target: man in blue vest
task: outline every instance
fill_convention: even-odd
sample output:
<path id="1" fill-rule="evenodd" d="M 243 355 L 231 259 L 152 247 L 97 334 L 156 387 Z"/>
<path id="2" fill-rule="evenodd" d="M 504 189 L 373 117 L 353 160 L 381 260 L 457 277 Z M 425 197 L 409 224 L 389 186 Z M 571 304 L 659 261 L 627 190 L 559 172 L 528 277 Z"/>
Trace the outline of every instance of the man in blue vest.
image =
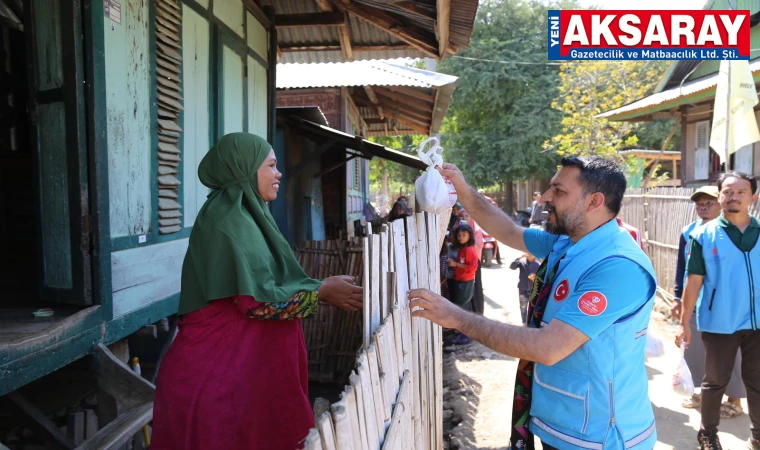
<path id="1" fill-rule="evenodd" d="M 720 216 L 721 208 L 718 202 L 718 186 L 703 186 L 695 191 L 690 198 L 693 202 L 698 219 L 683 228 L 679 242 L 679 246 L 674 285 L 674 296 L 675 304 L 671 311 L 672 317 L 680 320 L 681 312 L 681 300 L 686 279 L 686 264 L 688 260 L 689 252 L 690 234 L 698 227 Z M 746 392 L 741 376 L 741 353 L 737 351 L 737 357 L 729 384 L 726 389 L 728 400 L 721 405 L 721 419 L 728 419 L 743 414 L 741 399 L 746 397 Z M 689 368 L 695 386 L 700 387 L 704 377 L 705 357 L 705 351 L 696 322 L 696 314 L 692 314 L 689 324 L 693 334 L 691 342 L 685 353 L 685 359 Z M 700 393 L 696 393 L 682 402 L 682 407 L 700 410 L 701 398 Z"/>
<path id="2" fill-rule="evenodd" d="M 457 190 L 460 201 L 478 223 L 501 242 L 518 250 L 527 251 L 544 260 L 537 274 L 529 308 L 527 326 L 514 326 L 471 314 L 451 305 L 447 300 L 427 290 L 409 291 L 414 316 L 426 318 L 446 328 L 455 328 L 498 352 L 520 358 L 513 405 L 511 449 L 534 449 L 533 435 L 539 436 L 545 449 L 651 450 L 657 440 L 645 366 L 645 340 L 656 287 L 654 270 L 648 258 L 615 219 L 620 209 L 626 185 L 625 175 L 616 163 L 599 157 L 569 157 L 562 160 L 560 169 L 551 180 L 551 188 L 540 198 L 549 213 L 544 230 L 520 228 L 503 212 L 492 206 L 467 184 L 460 171 L 453 164 L 444 164 L 440 172 L 450 179 Z"/>
<path id="3" fill-rule="evenodd" d="M 694 230 L 691 234 L 690 254 L 687 269 L 688 276 L 684 292 L 680 323 L 683 331 L 676 340 L 677 345 L 682 341 L 689 345 L 692 331 L 689 322 L 696 305 L 697 323 L 705 349 L 705 371 L 701 392 L 701 426 L 698 436 L 701 449 L 722 449 L 717 435 L 722 397 L 731 378 L 737 351 L 742 352 L 742 377 L 746 387 L 752 435 L 747 444 L 748 449 L 760 450 L 760 330 L 760 279 L 754 273 L 760 274 L 760 247 L 757 243 L 760 232 L 760 221 L 749 215 L 749 207 L 757 201 L 757 181 L 745 173 L 729 172 L 721 175 L 718 181 L 719 195 L 718 200 L 723 211 L 720 217 Z"/>

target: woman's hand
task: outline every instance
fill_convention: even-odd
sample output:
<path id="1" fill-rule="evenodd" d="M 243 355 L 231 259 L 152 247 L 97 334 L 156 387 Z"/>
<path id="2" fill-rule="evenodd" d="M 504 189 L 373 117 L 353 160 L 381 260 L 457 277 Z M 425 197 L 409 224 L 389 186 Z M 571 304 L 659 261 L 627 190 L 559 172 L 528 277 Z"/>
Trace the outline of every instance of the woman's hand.
<path id="1" fill-rule="evenodd" d="M 448 262 L 448 266 L 454 268 L 458 265 L 456 261 L 452 259 L 449 259 Z"/>
<path id="2" fill-rule="evenodd" d="M 318 291 L 319 301 L 335 306 L 350 312 L 359 311 L 362 307 L 363 295 L 363 291 L 362 287 L 356 286 L 353 277 L 345 276 L 334 276 L 325 279 Z"/>

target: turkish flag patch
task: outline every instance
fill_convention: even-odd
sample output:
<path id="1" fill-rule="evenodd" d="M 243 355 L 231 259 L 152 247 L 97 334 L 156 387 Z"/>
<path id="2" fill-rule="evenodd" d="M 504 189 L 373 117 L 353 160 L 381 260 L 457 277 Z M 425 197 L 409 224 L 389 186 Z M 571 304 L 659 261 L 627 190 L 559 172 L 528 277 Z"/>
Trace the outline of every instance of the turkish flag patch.
<path id="1" fill-rule="evenodd" d="M 602 293 L 595 291 L 589 291 L 580 296 L 578 303 L 578 307 L 580 311 L 589 316 L 597 316 L 603 313 L 607 307 L 607 299 Z"/>
<path id="2" fill-rule="evenodd" d="M 553 296 L 556 302 L 561 302 L 566 299 L 569 293 L 569 284 L 566 278 L 559 283 L 555 289 Z"/>

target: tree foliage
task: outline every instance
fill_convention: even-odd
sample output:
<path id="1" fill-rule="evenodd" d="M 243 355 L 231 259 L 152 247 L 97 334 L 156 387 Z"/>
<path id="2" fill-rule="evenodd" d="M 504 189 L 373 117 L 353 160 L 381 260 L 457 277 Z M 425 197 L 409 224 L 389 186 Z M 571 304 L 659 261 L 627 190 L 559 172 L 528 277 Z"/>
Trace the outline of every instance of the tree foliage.
<path id="1" fill-rule="evenodd" d="M 552 151 L 544 151 L 543 143 L 560 131 L 562 113 L 551 106 L 559 91 L 559 70 L 557 65 L 547 65 L 547 9 L 560 6 L 567 8 L 578 7 L 574 1 L 563 1 L 561 5 L 532 0 L 485 0 L 480 3 L 469 48 L 441 64 L 438 71 L 459 76 L 459 82 L 442 127 L 444 158 L 457 164 L 471 183 L 485 187 L 511 180 L 550 176 L 556 169 L 557 157 Z M 513 62 L 525 62 L 537 64 L 517 64 Z M 484 61 L 512 61 L 506 63 Z"/>
<path id="2" fill-rule="evenodd" d="M 378 208 L 381 214 L 385 214 L 398 196 L 403 195 L 411 196 L 414 190 L 414 182 L 420 174 L 419 170 L 380 158 L 373 158 L 370 162 L 370 195 L 373 202 Z M 386 147 L 416 156 L 419 144 L 428 136 L 418 135 L 408 135 L 395 137 L 371 137 L 370 140 Z"/>
<path id="3" fill-rule="evenodd" d="M 555 151 L 559 156 L 574 155 L 599 155 L 609 157 L 616 157 L 619 150 L 636 146 L 641 148 L 642 139 L 649 148 L 660 149 L 672 125 L 657 123 L 644 125 L 628 122 L 614 122 L 596 116 L 602 113 L 619 107 L 651 94 L 669 64 L 664 61 L 585 61 L 562 65 L 559 73 L 560 79 L 559 95 L 552 106 L 563 113 L 562 128 L 560 132 L 546 143 L 545 147 Z M 674 139 L 671 145 L 677 145 Z"/>

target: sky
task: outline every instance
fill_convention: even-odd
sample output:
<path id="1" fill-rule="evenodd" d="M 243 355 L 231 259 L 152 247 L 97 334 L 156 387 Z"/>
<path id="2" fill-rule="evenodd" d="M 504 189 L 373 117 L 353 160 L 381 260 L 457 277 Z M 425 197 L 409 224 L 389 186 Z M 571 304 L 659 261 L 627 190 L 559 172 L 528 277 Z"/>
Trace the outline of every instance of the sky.
<path id="1" fill-rule="evenodd" d="M 633 1 L 629 0 L 580 0 L 579 3 L 584 7 L 590 7 L 596 5 L 602 9 L 621 10 L 701 10 L 706 3 L 706 0 L 637 0 Z"/>

